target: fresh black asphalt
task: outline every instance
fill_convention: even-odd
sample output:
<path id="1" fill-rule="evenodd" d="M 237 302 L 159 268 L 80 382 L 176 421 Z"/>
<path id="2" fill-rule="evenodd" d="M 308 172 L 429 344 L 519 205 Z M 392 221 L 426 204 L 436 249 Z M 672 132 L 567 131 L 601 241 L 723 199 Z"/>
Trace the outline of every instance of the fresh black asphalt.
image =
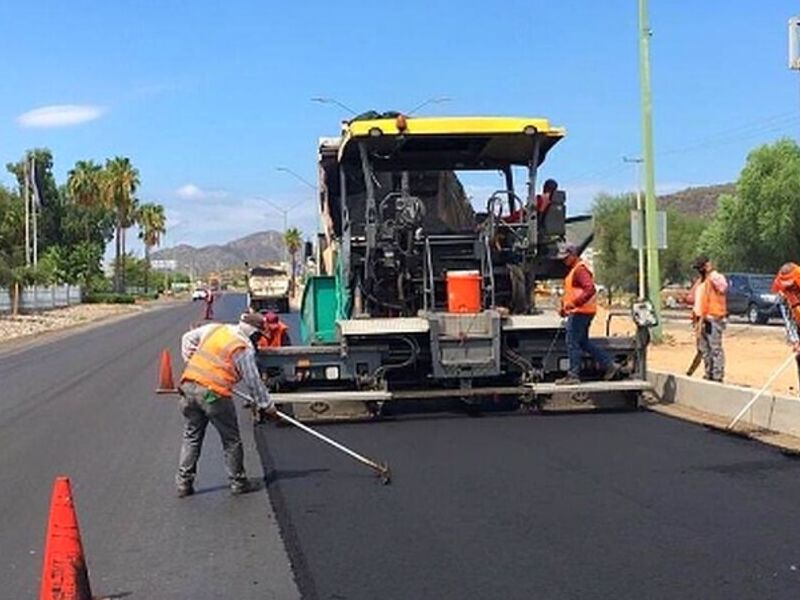
<path id="1" fill-rule="evenodd" d="M 181 501 L 174 497 L 173 480 L 181 423 L 173 398 L 153 396 L 159 351 L 170 346 L 177 364 L 179 338 L 201 309 L 184 305 L 113 323 L 0 357 L 0 598 L 31 598 L 37 590 L 52 477 L 64 473 L 72 478 L 95 595 L 129 594 L 134 599 L 293 598 L 297 593 L 284 549 L 285 544 L 302 596 L 313 599 L 472 598 L 693 598 L 748 599 L 800 597 L 800 463 L 763 446 L 649 413 L 566 415 L 408 416 L 378 423 L 323 426 L 320 430 L 368 455 L 391 463 L 394 483 L 384 487 L 369 470 L 296 430 L 283 427 L 250 428 L 242 413 L 248 472 L 255 478 L 267 471 L 268 491 L 232 499 L 227 492 L 217 436 L 210 431 L 201 463 L 198 495 Z M 219 318 L 232 319 L 243 306 L 242 298 L 228 294 L 217 309 Z"/>
<path id="2" fill-rule="evenodd" d="M 378 423 L 325 426 L 320 430 L 368 455 L 391 462 L 393 485 L 383 487 L 366 468 L 291 429 L 270 430 L 266 446 L 259 438 L 264 461 L 274 477 L 270 492 L 304 597 L 331 599 L 689 599 L 795 599 L 800 597 L 800 463 L 765 447 L 651 413 L 542 416 L 429 417 Z"/>

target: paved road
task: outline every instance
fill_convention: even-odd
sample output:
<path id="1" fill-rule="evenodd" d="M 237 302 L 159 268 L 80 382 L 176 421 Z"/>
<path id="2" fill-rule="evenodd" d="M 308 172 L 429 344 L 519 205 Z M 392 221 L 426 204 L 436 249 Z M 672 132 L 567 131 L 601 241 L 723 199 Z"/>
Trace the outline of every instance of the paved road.
<path id="1" fill-rule="evenodd" d="M 394 472 L 394 484 L 385 488 L 357 464 L 310 443 L 294 430 L 272 431 L 264 460 L 276 479 L 270 490 L 304 597 L 331 599 L 586 599 L 795 599 L 800 597 L 800 462 L 748 441 L 729 437 L 651 413 L 617 414 L 421 418 L 382 423 L 324 427 L 328 433 L 369 455 L 389 460 Z"/>
<path id="2" fill-rule="evenodd" d="M 360 466 L 291 428 L 245 428 L 249 473 L 259 477 L 265 463 L 273 512 L 265 492 L 234 499 L 227 494 L 217 438 L 212 432 L 201 467 L 200 495 L 181 501 L 173 497 L 172 480 L 181 421 L 171 399 L 153 397 L 157 353 L 166 345 L 176 352 L 179 334 L 197 315 L 199 308 L 183 306 L 116 323 L 0 359 L 0 534 L 2 598 L 33 597 L 38 586 L 42 543 L 52 478 L 62 472 L 72 476 L 96 594 L 132 593 L 131 598 L 296 598 L 285 550 L 289 552 L 301 591 L 306 598 L 505 598 L 797 598 L 800 591 L 800 510 L 800 464 L 756 444 L 648 413 L 548 416 L 422 417 L 368 424 L 327 426 L 322 430 L 366 453 L 391 462 L 395 482 L 386 488 Z M 219 306 L 219 316 L 232 318 L 242 307 L 242 298 L 230 295 Z"/>
<path id="3" fill-rule="evenodd" d="M 35 598 L 38 590 L 44 534 L 53 477 L 61 473 L 71 476 L 95 594 L 131 593 L 132 600 L 246 598 L 294 598 L 298 596 L 265 490 L 235 499 L 228 495 L 217 434 L 210 429 L 200 467 L 199 495 L 183 500 L 175 499 L 173 479 L 182 422 L 173 398 L 153 395 L 159 352 L 170 346 L 177 363 L 179 335 L 200 315 L 200 306 L 180 305 L 111 324 L 0 358 L 0 555 L 0 598 Z M 253 477 L 263 477 L 250 426 L 243 426 L 248 473 Z M 219 318 L 233 318 L 244 306 L 243 296 L 226 296 L 217 310 Z M 240 422 L 247 425 L 249 417 L 240 415 Z"/>

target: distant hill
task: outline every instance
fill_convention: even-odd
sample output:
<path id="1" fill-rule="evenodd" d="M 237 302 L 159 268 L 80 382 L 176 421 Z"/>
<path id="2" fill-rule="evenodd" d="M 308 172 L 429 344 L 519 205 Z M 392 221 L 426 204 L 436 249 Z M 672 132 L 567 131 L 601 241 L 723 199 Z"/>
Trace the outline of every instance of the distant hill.
<path id="1" fill-rule="evenodd" d="M 735 194 L 735 183 L 726 183 L 717 185 L 690 187 L 675 193 L 659 196 L 657 200 L 658 208 L 667 209 L 671 208 L 686 214 L 703 217 L 711 217 L 715 213 L 718 203 L 719 197 L 724 194 Z"/>
<path id="2" fill-rule="evenodd" d="M 197 276 L 203 276 L 210 273 L 242 268 L 245 262 L 255 265 L 264 262 L 282 261 L 284 256 L 284 247 L 282 234 L 276 231 L 261 231 L 222 245 L 210 245 L 197 248 L 193 246 L 185 244 L 157 251 L 152 254 L 152 259 L 159 260 L 177 260 L 177 271 L 185 273 L 193 272 Z"/>

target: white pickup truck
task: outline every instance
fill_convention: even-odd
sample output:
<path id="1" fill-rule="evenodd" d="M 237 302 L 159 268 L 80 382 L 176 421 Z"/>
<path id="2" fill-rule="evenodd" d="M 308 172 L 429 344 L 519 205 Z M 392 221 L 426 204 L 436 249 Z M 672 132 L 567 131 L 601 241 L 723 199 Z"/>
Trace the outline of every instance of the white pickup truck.
<path id="1" fill-rule="evenodd" d="M 271 265 L 252 268 L 249 273 L 248 282 L 248 304 L 254 311 L 275 310 L 279 312 L 289 312 L 290 308 L 289 303 L 290 286 L 291 280 L 287 270 L 281 265 Z"/>

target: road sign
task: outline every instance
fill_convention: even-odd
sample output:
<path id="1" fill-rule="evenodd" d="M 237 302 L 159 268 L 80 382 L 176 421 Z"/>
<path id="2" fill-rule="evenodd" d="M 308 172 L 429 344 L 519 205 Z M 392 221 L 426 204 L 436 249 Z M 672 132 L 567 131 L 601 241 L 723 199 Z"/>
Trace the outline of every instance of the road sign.
<path id="1" fill-rule="evenodd" d="M 630 227 L 631 245 L 634 250 L 645 249 L 644 241 L 644 211 L 632 210 L 630 220 Z M 663 211 L 656 211 L 657 239 L 657 248 L 661 250 L 667 249 L 667 226 L 666 213 Z"/>
<path id="2" fill-rule="evenodd" d="M 172 271 L 176 270 L 177 266 L 177 260 L 173 259 L 157 259 L 151 261 L 151 268 L 158 271 Z"/>

